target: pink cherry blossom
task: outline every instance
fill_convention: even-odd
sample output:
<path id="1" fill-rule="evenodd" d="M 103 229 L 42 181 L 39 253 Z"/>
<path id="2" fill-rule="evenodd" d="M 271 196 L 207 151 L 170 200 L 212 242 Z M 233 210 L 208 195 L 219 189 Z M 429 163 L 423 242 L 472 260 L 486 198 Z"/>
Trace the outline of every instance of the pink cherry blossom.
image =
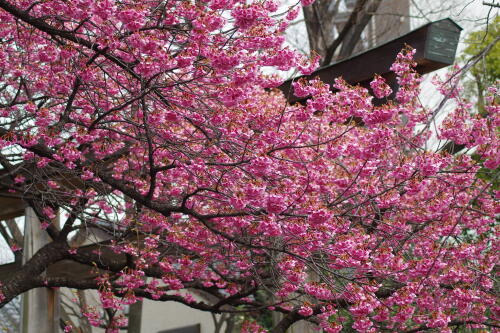
<path id="1" fill-rule="evenodd" d="M 309 320 L 328 333 L 350 327 L 359 332 L 393 331 L 444 330 L 460 321 L 477 330 L 496 321 L 495 271 L 499 258 L 497 215 L 500 192 L 483 175 L 500 164 L 498 130 L 500 122 L 495 87 L 486 92 L 486 118 L 475 113 L 473 103 L 460 94 L 454 74 L 434 88 L 450 98 L 450 110 L 424 108 L 419 101 L 420 81 L 411 47 L 399 52 L 392 66 L 398 88 L 376 75 L 369 89 L 348 84 L 341 76 L 330 83 L 302 78 L 292 83 L 292 91 L 283 93 L 284 70 L 314 75 L 320 57 L 306 57 L 285 43 L 284 30 L 310 0 L 282 7 L 279 1 L 207 0 L 152 3 L 77 0 L 69 6 L 65 1 L 0 1 L 0 87 L 0 155 L 4 168 L 0 183 L 9 200 L 26 200 L 32 206 L 49 241 L 14 277 L 19 283 L 0 284 L 0 308 L 29 288 L 82 285 L 40 273 L 55 263 L 78 262 L 93 277 L 81 283 L 99 294 L 100 306 L 81 309 L 90 324 L 115 333 L 127 325 L 124 308 L 142 299 L 179 303 L 206 312 L 241 311 L 247 320 L 241 323 L 242 332 L 264 332 L 254 318 L 274 311 L 294 320 Z M 466 146 L 468 153 L 451 155 L 440 147 L 449 142 Z M 436 150 L 426 143 L 434 135 L 440 143 Z M 288 103 L 294 94 L 302 103 Z"/>

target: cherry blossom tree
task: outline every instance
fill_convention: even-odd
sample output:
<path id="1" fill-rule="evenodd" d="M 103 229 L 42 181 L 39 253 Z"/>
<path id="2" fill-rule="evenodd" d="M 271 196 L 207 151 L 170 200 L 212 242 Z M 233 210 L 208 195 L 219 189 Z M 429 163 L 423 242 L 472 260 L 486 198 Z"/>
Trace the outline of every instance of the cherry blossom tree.
<path id="1" fill-rule="evenodd" d="M 63 287 L 98 290 L 103 309 L 114 312 L 143 298 L 182 303 L 193 308 L 214 313 L 282 313 L 282 319 L 269 330 L 281 333 L 297 321 L 306 320 L 330 332 L 338 332 L 345 326 L 361 332 L 391 331 L 408 332 L 435 330 L 449 333 L 451 327 L 488 328 L 496 331 L 499 312 L 495 290 L 498 256 L 498 209 L 491 183 L 475 176 L 482 165 L 493 170 L 500 164 L 498 149 L 498 106 L 492 96 L 485 108 L 490 116 L 476 118 L 469 112 L 471 105 L 449 81 L 437 87 L 444 95 L 457 101 L 457 109 L 446 117 L 438 132 L 440 138 L 463 144 L 481 157 L 481 165 L 466 154 L 455 156 L 442 151 L 427 151 L 423 148 L 439 110 L 424 109 L 418 102 L 419 78 L 413 69 L 412 50 L 402 50 L 392 66 L 400 84 L 395 99 L 375 106 L 368 90 L 336 80 L 335 92 L 318 80 L 294 82 L 292 93 L 308 100 L 291 106 L 277 89 L 283 79 L 267 70 L 299 69 L 303 73 L 312 73 L 320 59 L 307 59 L 283 45 L 283 32 L 308 0 L 287 8 L 272 0 L 67 1 L 0 0 L 0 87 L 2 187 L 8 195 L 19 196 L 33 208 L 51 241 L 0 284 L 0 308 L 30 288 Z M 370 84 L 377 98 L 385 98 L 393 93 L 380 76 Z M 102 325 L 99 309 L 86 308 L 83 314 L 92 325 Z M 73 275 L 53 268 L 69 263 L 85 269 L 85 274 Z M 109 332 L 117 332 L 127 320 L 117 315 L 106 323 Z M 265 329 L 249 319 L 241 329 L 257 333 Z M 210 296 L 204 301 L 195 297 L 199 292 Z M 59 213 L 62 223 L 53 222 Z"/>

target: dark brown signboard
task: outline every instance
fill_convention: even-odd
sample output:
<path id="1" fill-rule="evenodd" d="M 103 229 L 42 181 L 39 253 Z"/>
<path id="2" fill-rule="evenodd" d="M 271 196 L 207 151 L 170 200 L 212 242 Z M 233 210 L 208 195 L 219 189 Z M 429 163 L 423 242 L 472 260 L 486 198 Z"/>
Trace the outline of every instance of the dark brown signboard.
<path id="1" fill-rule="evenodd" d="M 302 77 L 309 79 L 318 77 L 325 83 L 332 84 L 336 78 L 342 77 L 349 83 L 353 85 L 360 84 L 367 88 L 375 73 L 385 77 L 393 88 L 395 84 L 394 74 L 389 70 L 399 52 L 408 45 L 417 50 L 413 58 L 417 64 L 416 71 L 422 75 L 450 65 L 454 62 L 459 39 L 462 28 L 450 18 L 429 23 L 404 35 L 379 46 L 336 63 L 321 68 L 310 75 L 298 77 L 284 82 L 279 88 L 283 91 L 291 104 L 301 100 L 294 96 L 291 86 L 292 82 Z"/>

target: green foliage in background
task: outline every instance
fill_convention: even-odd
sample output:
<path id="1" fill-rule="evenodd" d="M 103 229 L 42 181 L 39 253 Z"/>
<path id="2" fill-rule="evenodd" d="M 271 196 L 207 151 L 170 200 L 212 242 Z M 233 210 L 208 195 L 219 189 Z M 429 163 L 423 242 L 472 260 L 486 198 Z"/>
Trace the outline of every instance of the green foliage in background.
<path id="1" fill-rule="evenodd" d="M 478 110 L 483 116 L 487 116 L 486 112 L 484 108 L 485 102 L 485 92 L 488 87 L 494 85 L 500 78 L 500 44 L 496 40 L 500 35 L 500 17 L 498 16 L 488 23 L 485 29 L 473 32 L 468 35 L 465 42 L 468 45 L 464 51 L 461 59 L 464 63 L 471 58 L 479 54 L 491 44 L 493 44 L 491 48 L 469 71 L 464 83 L 465 89 L 465 94 L 467 98 L 477 99 L 477 104 Z"/>
<path id="2" fill-rule="evenodd" d="M 500 34 L 500 17 L 496 16 L 484 29 L 470 33 L 465 40 L 467 46 L 462 55 L 460 60 L 465 63 L 477 55 L 482 53 L 486 48 L 490 48 L 488 52 L 484 53 L 476 64 L 470 68 L 464 81 L 465 97 L 477 102 L 477 111 L 484 117 L 488 117 L 488 113 L 485 108 L 485 99 L 487 95 L 492 95 L 487 92 L 488 87 L 500 84 L 500 44 L 498 41 Z M 491 190 L 498 190 L 500 187 L 500 167 L 493 170 L 483 167 L 477 172 L 477 177 L 486 181 L 492 184 Z M 482 164 L 484 162 L 482 156 L 473 153 L 472 158 Z M 500 103 L 497 96 L 495 103 Z"/>

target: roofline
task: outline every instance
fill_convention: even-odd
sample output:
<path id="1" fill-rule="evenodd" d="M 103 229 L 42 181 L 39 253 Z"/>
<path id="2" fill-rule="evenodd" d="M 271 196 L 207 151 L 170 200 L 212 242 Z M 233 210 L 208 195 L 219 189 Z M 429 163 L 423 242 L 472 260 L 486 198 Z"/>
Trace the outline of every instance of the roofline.
<path id="1" fill-rule="evenodd" d="M 315 70 L 315 72 L 324 69 L 331 67 L 350 60 L 360 55 L 375 49 L 391 43 L 398 39 L 403 38 L 421 29 L 425 29 L 430 25 L 443 21 L 449 21 L 455 25 L 461 32 L 464 29 L 459 25 L 451 18 L 445 18 L 435 21 L 429 22 L 423 25 L 404 34 L 373 47 L 357 53 L 352 55 L 337 62 L 332 63 L 328 65 L 322 66 Z M 286 80 L 287 81 L 294 80 L 303 76 L 302 74 L 301 76 Z"/>

